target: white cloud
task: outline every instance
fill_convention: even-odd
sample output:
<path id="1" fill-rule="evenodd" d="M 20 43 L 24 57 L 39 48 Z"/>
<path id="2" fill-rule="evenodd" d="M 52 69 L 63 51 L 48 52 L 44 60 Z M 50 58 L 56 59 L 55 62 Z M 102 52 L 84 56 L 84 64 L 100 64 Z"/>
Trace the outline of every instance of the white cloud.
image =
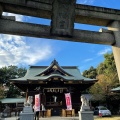
<path id="1" fill-rule="evenodd" d="M 89 59 L 85 59 L 84 62 L 88 62 L 93 60 L 93 58 L 87 58 Z"/>
<path id="2" fill-rule="evenodd" d="M 77 3 L 82 4 L 94 4 L 92 3 L 96 0 L 77 0 Z"/>
<path id="3" fill-rule="evenodd" d="M 34 44 L 30 43 L 30 41 L 28 46 L 25 42 L 25 38 L 23 37 L 16 36 L 10 35 L 0 35 L 0 67 L 4 66 L 13 65 L 23 65 L 32 64 L 32 65 L 38 62 L 39 61 L 47 59 L 53 55 L 52 48 L 49 44 L 45 43 L 46 44 L 42 44 L 42 40 L 40 41 L 39 39 L 39 43 L 37 42 L 33 45 Z"/>
<path id="4" fill-rule="evenodd" d="M 42 40 L 36 40 L 34 44 L 32 44 L 33 40 L 31 40 L 31 44 L 29 41 L 29 45 L 30 45 L 28 49 L 24 52 L 23 56 L 24 60 L 23 58 L 22 62 L 27 64 L 32 65 L 40 61 L 47 59 L 53 55 L 53 51 L 52 46 L 46 43 L 43 43 Z"/>
<path id="5" fill-rule="evenodd" d="M 111 52 L 113 50 L 110 48 L 106 47 L 106 48 L 98 52 L 98 55 L 103 55 L 107 53 L 107 52 Z"/>
<path id="6" fill-rule="evenodd" d="M 32 64 L 32 65 L 40 61 L 47 59 L 53 55 L 53 49 L 51 45 L 42 41 L 42 40 L 37 41 L 39 40 L 31 39 L 27 44 L 27 38 L 19 36 L 12 35 L 8 35 L 0 34 L 0 67 L 12 65 L 25 65 Z M 22 15 L 18 15 L 10 13 L 4 13 L 4 15 L 15 16 L 17 21 L 23 21 L 25 19 Z M 34 45 L 33 43 L 34 41 Z"/>

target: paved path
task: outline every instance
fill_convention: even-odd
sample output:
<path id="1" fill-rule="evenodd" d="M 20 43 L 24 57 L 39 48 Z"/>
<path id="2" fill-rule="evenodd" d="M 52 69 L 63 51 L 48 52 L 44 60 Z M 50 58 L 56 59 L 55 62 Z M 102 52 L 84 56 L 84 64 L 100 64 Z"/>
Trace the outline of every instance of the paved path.
<path id="1" fill-rule="evenodd" d="M 59 117 L 53 117 L 43 118 L 38 119 L 40 120 L 79 120 L 79 118 L 77 117 L 61 117 L 57 116 Z M 17 120 L 19 118 L 17 117 L 10 117 L 8 118 L 4 118 L 0 119 L 1 120 Z"/>

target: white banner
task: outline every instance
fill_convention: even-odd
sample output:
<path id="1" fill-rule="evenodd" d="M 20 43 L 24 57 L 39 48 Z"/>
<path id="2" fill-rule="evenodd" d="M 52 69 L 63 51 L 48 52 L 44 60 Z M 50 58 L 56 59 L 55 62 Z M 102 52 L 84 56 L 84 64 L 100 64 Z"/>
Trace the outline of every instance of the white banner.
<path id="1" fill-rule="evenodd" d="M 35 95 L 35 111 L 40 111 L 40 94 L 36 94 L 38 95 Z"/>
<path id="2" fill-rule="evenodd" d="M 65 97 L 66 101 L 67 110 L 72 110 L 72 108 L 71 97 L 70 93 L 65 93 Z"/>

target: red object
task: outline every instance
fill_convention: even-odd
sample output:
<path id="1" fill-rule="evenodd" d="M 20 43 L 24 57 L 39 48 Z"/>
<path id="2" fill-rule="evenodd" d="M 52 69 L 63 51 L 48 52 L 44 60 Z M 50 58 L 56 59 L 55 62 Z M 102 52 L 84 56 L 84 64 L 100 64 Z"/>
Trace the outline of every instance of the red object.
<path id="1" fill-rule="evenodd" d="M 35 111 L 40 111 L 40 95 L 38 94 L 36 95 L 35 96 Z"/>
<path id="2" fill-rule="evenodd" d="M 70 93 L 65 93 L 66 103 L 66 105 L 68 110 L 72 110 L 71 98 Z"/>
<path id="3" fill-rule="evenodd" d="M 99 116 L 102 117 L 102 113 L 99 113 Z"/>

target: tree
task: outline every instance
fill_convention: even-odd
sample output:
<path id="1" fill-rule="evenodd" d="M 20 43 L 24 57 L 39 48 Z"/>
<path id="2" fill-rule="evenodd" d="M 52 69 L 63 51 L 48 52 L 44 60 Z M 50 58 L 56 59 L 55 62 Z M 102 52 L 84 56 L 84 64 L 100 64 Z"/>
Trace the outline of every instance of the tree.
<path id="1" fill-rule="evenodd" d="M 90 89 L 90 94 L 91 92 L 96 100 L 100 100 L 105 101 L 106 100 L 106 96 L 107 97 L 111 94 L 111 90 L 116 83 L 116 79 L 115 81 L 114 76 L 112 73 L 108 76 L 103 74 L 101 74 L 97 76 L 98 82 L 95 83 Z"/>
<path id="2" fill-rule="evenodd" d="M 19 67 L 15 66 L 10 65 L 12 66 L 4 67 L 0 68 L 0 76 L 1 74 L 0 79 L 0 83 L 3 83 L 1 84 L 5 83 L 9 83 L 9 79 L 15 79 L 13 78 L 23 77 L 24 76 L 26 72 L 26 68 L 21 68 L 23 67 L 17 68 Z"/>
<path id="3" fill-rule="evenodd" d="M 7 74 L 7 67 L 4 67 L 0 69 L 0 84 L 1 84 L 5 83 L 7 78 L 5 77 L 7 77 L 6 72 Z"/>
<path id="4" fill-rule="evenodd" d="M 3 98 L 4 98 L 4 89 L 1 83 L 0 86 L 0 99 Z"/>
<path id="5" fill-rule="evenodd" d="M 92 65 L 89 70 L 85 70 L 83 73 L 83 76 L 89 78 L 93 79 L 96 78 L 97 72 L 96 70 Z"/>
<path id="6" fill-rule="evenodd" d="M 107 52 L 105 55 L 104 53 L 104 61 L 100 63 L 96 69 L 95 68 L 91 66 L 89 70 L 85 70 L 83 73 L 83 77 L 84 76 L 88 78 L 96 78 L 98 79 L 98 83 L 97 81 L 90 89 L 89 91 L 92 95 L 93 93 L 93 95 L 96 100 L 100 100 L 105 101 L 110 95 L 111 94 L 110 91 L 113 87 L 117 86 L 117 85 L 119 82 L 118 78 L 117 71 L 114 58 L 113 53 L 108 54 Z"/>
<path id="7" fill-rule="evenodd" d="M 104 62 L 100 63 L 97 68 L 97 74 L 109 74 L 111 72 L 117 73 L 117 71 L 114 58 L 113 53 L 108 54 L 107 52 L 105 55 L 104 53 L 104 59 L 105 57 Z"/>
<path id="8" fill-rule="evenodd" d="M 98 74 L 97 76 L 98 82 L 93 85 L 90 90 L 90 94 L 91 93 L 93 94 L 95 99 L 97 100 L 101 100 L 105 101 L 110 95 L 111 94 L 110 90 L 115 86 L 117 85 L 119 80 L 118 79 L 117 71 L 116 68 L 114 58 L 112 53 L 108 54 L 107 52 L 104 56 L 105 60 L 101 63 L 99 65 L 97 68 L 97 74 Z"/>
<path id="9" fill-rule="evenodd" d="M 20 95 L 20 90 L 16 87 L 15 86 L 10 84 L 9 79 L 14 79 L 19 77 L 23 77 L 25 75 L 26 71 L 26 69 L 21 67 L 21 68 L 16 67 L 18 66 L 11 66 L 13 65 L 6 67 L 2 67 L 0 70 L 0 74 L 1 74 L 0 78 L 0 82 L 1 84 L 6 83 L 6 84 L 9 88 L 9 89 L 6 94 L 7 97 L 15 97 L 19 95 Z"/>
<path id="10" fill-rule="evenodd" d="M 9 89 L 6 95 L 7 98 L 15 98 L 19 96 L 20 96 L 20 92 L 21 92 L 17 87 L 12 84 L 10 84 Z"/>

